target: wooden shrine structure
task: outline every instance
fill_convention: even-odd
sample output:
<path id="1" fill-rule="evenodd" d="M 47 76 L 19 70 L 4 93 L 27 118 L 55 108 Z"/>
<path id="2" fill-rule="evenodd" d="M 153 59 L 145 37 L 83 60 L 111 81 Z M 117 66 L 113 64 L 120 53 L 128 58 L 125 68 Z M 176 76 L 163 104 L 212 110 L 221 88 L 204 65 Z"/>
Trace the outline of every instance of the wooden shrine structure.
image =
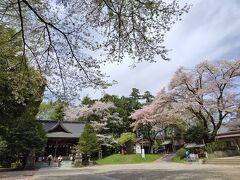
<path id="1" fill-rule="evenodd" d="M 44 156 L 46 157 L 50 154 L 54 155 L 53 156 L 53 157 L 57 157 L 60 155 L 68 158 L 71 153 L 71 150 L 76 143 L 77 145 L 80 136 L 83 131 L 85 125 L 77 121 L 61 121 L 43 120 L 39 120 L 39 121 L 43 126 L 44 129 L 47 134 L 47 136 L 48 140 L 44 150 Z"/>

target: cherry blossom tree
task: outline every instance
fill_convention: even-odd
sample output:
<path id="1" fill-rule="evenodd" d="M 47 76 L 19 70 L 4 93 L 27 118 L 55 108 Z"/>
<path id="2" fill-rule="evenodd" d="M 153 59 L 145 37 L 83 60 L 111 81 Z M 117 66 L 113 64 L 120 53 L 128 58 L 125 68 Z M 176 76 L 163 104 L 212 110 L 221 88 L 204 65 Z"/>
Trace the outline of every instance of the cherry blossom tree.
<path id="1" fill-rule="evenodd" d="M 202 124 L 209 133 L 209 137 L 206 137 L 205 142 L 210 142 L 214 140 L 217 133 L 223 122 L 228 121 L 231 117 L 235 117 L 239 111 L 240 93 L 240 60 L 233 60 L 231 61 L 218 61 L 212 64 L 206 61 L 199 64 L 193 69 L 189 69 L 179 68 L 176 72 L 170 83 L 167 91 L 161 90 L 152 103 L 134 112 L 131 116 L 135 121 L 133 124 L 134 129 L 142 126 L 146 126 L 149 132 L 154 128 L 160 131 L 165 127 L 171 124 L 179 124 L 180 120 L 184 123 L 191 122 L 190 124 Z M 150 143 L 154 142 L 149 138 Z M 156 135 L 159 131 L 155 131 Z"/>
<path id="2" fill-rule="evenodd" d="M 32 60 L 30 63 L 40 72 L 42 76 L 48 80 L 48 90 L 54 94 L 62 97 L 69 98 L 77 96 L 82 88 L 95 87 L 107 88 L 110 84 L 105 79 L 106 76 L 100 70 L 101 65 L 107 62 L 120 62 L 127 56 L 133 59 L 133 63 L 139 62 L 143 60 L 153 62 L 158 55 L 163 59 L 167 60 L 167 49 L 163 44 L 165 35 L 170 29 L 176 21 L 180 20 L 182 15 L 190 9 L 188 5 L 180 6 L 177 0 L 169 1 L 156 0 L 152 1 L 147 1 L 135 0 L 131 1 L 117 0 L 18 0 L 2 0 L 0 4 L 0 25 L 2 25 L 16 29 L 16 35 L 21 35 L 23 43 L 22 47 L 23 63 L 27 58 Z"/>
<path id="3" fill-rule="evenodd" d="M 200 121 L 206 129 L 210 130 L 210 137 L 205 141 L 210 141 L 214 140 L 218 130 L 221 126 L 223 121 L 228 120 L 233 114 L 237 112 L 237 107 L 240 100 L 240 91 L 239 87 L 240 83 L 240 60 L 228 61 L 219 61 L 212 64 L 206 61 L 199 64 L 193 69 L 189 70 L 182 68 L 178 69 L 170 83 L 169 88 L 169 93 L 174 99 L 173 103 L 176 111 L 182 114 L 188 114 L 191 119 Z"/>
<path id="4" fill-rule="evenodd" d="M 85 105 L 77 107 L 68 107 L 65 112 L 66 118 L 66 119 L 71 120 L 76 120 L 80 118 L 84 120 L 84 122 L 86 122 L 90 123 L 92 127 L 96 130 L 97 134 L 97 136 L 102 145 L 109 146 L 116 142 L 115 141 L 112 135 L 112 132 L 110 132 L 110 126 L 113 124 L 119 124 L 123 123 L 121 118 L 118 113 L 110 113 L 110 109 L 115 108 L 114 104 L 110 102 L 106 102 L 96 101 L 93 105 L 89 106 Z"/>
<path id="5" fill-rule="evenodd" d="M 172 103 L 172 97 L 168 95 L 165 90 L 166 89 L 162 89 L 152 102 L 148 105 L 143 107 L 143 108 L 137 110 L 133 113 L 131 114 L 131 118 L 135 120 L 133 124 L 132 123 L 133 129 L 134 131 L 141 127 L 145 127 L 147 131 L 147 139 L 149 140 L 150 146 L 150 152 L 152 152 L 153 151 L 152 147 L 156 139 L 157 135 L 162 132 L 168 127 L 173 124 L 176 124 L 180 121 L 176 120 L 179 118 L 174 114 L 169 112 L 173 111 L 171 101 Z"/>

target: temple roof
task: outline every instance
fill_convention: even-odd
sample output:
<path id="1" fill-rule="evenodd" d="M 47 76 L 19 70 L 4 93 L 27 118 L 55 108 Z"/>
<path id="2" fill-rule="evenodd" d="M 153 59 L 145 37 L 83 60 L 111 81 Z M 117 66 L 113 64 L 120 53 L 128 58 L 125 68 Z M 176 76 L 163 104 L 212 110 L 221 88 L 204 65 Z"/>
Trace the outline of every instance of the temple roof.
<path id="1" fill-rule="evenodd" d="M 217 135 L 216 136 L 217 139 L 228 138 L 240 137 L 240 119 L 234 119 L 228 122 L 229 123 L 222 124 L 222 125 L 218 131 Z"/>
<path id="2" fill-rule="evenodd" d="M 44 129 L 47 134 L 47 137 L 50 138 L 79 138 L 81 134 L 82 133 L 84 128 L 84 124 L 81 123 L 77 121 L 61 121 L 43 120 L 39 120 L 39 121 L 43 126 Z"/>

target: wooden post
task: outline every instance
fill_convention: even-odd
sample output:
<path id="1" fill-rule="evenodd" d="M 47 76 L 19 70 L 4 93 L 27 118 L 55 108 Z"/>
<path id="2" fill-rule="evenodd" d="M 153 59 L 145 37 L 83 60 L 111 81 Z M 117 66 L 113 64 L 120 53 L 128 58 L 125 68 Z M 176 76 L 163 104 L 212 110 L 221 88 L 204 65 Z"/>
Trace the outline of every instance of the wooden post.
<path id="1" fill-rule="evenodd" d="M 66 146 L 67 148 L 66 155 L 69 156 L 69 144 L 67 142 Z"/>
<path id="2" fill-rule="evenodd" d="M 238 139 L 236 137 L 235 142 L 238 150 L 240 150 L 239 143 L 238 144 Z"/>
<path id="3" fill-rule="evenodd" d="M 54 155 L 54 159 L 56 159 L 57 149 L 58 143 L 56 139 L 55 150 Z"/>

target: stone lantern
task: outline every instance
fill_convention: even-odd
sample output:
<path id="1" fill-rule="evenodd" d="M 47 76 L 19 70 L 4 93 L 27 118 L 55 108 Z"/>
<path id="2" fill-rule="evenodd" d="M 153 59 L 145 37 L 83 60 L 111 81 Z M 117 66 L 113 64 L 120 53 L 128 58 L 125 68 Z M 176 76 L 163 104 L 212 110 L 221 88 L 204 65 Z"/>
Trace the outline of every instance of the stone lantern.
<path id="1" fill-rule="evenodd" d="M 82 165 L 82 156 L 79 149 L 77 149 L 74 163 L 74 167 L 81 167 Z"/>

